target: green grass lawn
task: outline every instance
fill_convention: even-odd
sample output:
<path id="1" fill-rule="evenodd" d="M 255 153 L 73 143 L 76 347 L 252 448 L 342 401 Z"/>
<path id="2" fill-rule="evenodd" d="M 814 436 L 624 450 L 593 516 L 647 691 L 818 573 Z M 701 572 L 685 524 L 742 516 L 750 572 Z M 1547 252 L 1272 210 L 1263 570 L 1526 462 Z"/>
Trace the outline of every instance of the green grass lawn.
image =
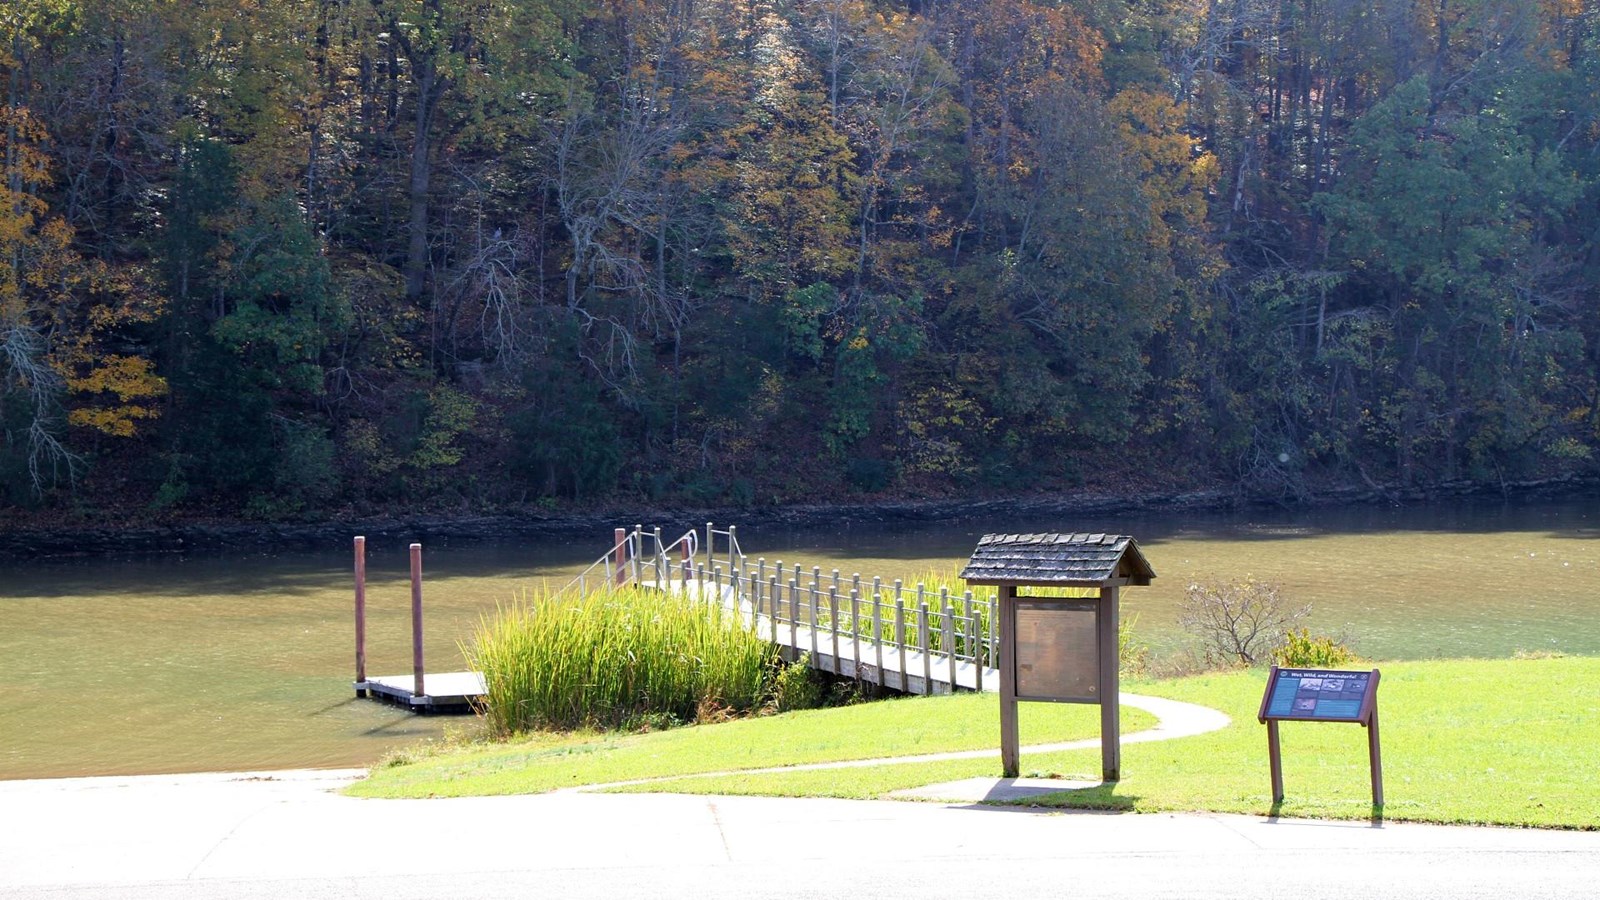
<path id="1" fill-rule="evenodd" d="M 870 798 L 907 788 L 970 777 L 999 775 L 997 702 L 993 696 L 961 695 L 953 698 L 907 699 L 627 737 L 550 738 L 472 749 L 378 771 L 350 791 L 366 797 L 532 792 L 563 786 L 834 760 L 996 747 L 993 758 L 830 770 L 674 778 L 622 790 Z M 1387 819 L 1595 829 L 1600 820 L 1600 658 L 1385 663 L 1379 693 Z M 1256 719 L 1266 672 L 1257 670 L 1125 685 L 1129 690 L 1212 706 L 1235 720 L 1220 732 L 1161 743 L 1124 744 L 1122 782 L 1046 796 L 1029 801 L 1046 806 L 1147 811 L 1193 810 L 1272 814 L 1265 731 Z M 1371 815 L 1365 730 L 1352 724 L 1282 723 L 1286 797 L 1279 815 L 1363 819 Z M 1096 735 L 1095 707 L 1022 704 L 1023 745 Z M 1022 774 L 1097 780 L 1098 750 L 1032 754 L 1023 750 Z M 1139 711 L 1123 708 L 1124 732 L 1133 733 L 1150 721 Z"/>
<path id="2" fill-rule="evenodd" d="M 1600 829 L 1600 658 L 1563 658 L 1538 660 L 1440 661 L 1382 664 L 1379 703 L 1385 782 L 1384 818 L 1392 820 Z M 1234 723 L 1219 732 L 1167 742 L 1124 745 L 1122 782 L 1034 798 L 1031 805 L 1141 811 L 1205 811 L 1272 814 L 1265 727 L 1256 721 L 1266 672 L 1258 670 L 1126 685 L 1129 690 L 1211 706 L 1230 714 Z M 1349 723 L 1281 723 L 1286 800 L 1276 812 L 1284 816 L 1355 819 L 1372 816 L 1365 730 Z M 962 761 L 924 765 L 886 765 L 869 769 L 681 779 L 648 787 L 654 791 L 870 798 L 901 789 L 969 777 L 999 775 L 993 761 Z M 1097 781 L 1098 751 L 1033 754 L 1023 752 L 1022 773 Z M 1035 705 L 1024 704 L 1023 722 Z"/>
<path id="3" fill-rule="evenodd" d="M 536 734 L 507 742 L 433 748 L 399 755 L 374 769 L 369 778 L 348 788 L 350 794 L 367 797 L 422 797 L 535 793 L 571 786 L 775 766 L 995 748 L 993 768 L 998 765 L 998 702 L 994 695 L 963 694 L 927 698 L 911 697 L 829 709 L 797 712 L 641 734 Z M 1053 743 L 1093 737 L 1099 733 L 1097 707 L 1045 703 L 1023 719 L 1022 738 L 1025 743 Z M 1129 732 L 1153 726 L 1155 718 L 1139 710 L 1123 710 L 1123 729 Z"/>

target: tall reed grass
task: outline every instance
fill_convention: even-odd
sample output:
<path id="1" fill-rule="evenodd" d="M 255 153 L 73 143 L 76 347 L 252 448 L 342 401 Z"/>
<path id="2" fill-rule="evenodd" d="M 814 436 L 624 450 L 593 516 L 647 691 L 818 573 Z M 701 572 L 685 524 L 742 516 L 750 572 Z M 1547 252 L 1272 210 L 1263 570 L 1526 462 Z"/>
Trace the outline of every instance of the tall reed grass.
<path id="1" fill-rule="evenodd" d="M 490 730 L 501 735 L 536 729 L 609 728 L 664 716 L 692 722 L 703 709 L 746 711 L 766 699 L 777 651 L 749 628 L 740 615 L 713 604 L 637 587 L 604 587 L 574 600 L 539 594 L 511 603 L 481 621 L 468 656 L 484 675 L 487 691 L 483 709 Z"/>

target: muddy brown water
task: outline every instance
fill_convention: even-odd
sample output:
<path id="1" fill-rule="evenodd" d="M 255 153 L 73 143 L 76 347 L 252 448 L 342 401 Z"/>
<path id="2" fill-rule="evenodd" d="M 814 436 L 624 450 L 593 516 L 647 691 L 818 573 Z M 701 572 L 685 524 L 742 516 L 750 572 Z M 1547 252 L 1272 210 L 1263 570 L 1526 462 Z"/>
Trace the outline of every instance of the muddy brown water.
<path id="1" fill-rule="evenodd" d="M 367 765 L 394 747 L 470 726 L 470 717 L 422 717 L 352 696 L 353 640 L 350 553 L 342 546 L 322 553 L 194 555 L 136 559 L 82 559 L 0 563 L 0 778 Z M 1190 640 L 1175 623 L 1185 584 L 1196 578 L 1253 576 L 1280 582 L 1290 599 L 1312 604 L 1311 628 L 1347 637 L 1369 658 L 1502 657 L 1526 651 L 1600 655 L 1600 511 L 1591 500 L 1526 503 L 1461 502 L 1421 507 L 1170 515 L 977 518 L 946 522 L 801 529 L 740 522 L 741 541 L 747 554 L 913 583 L 926 572 L 953 570 L 986 531 L 1106 531 L 1135 535 L 1158 575 L 1154 586 L 1124 591 L 1124 613 L 1156 655 L 1183 653 Z M 607 548 L 609 533 L 586 540 L 536 540 L 494 544 L 429 544 L 424 559 L 428 670 L 463 669 L 462 648 L 480 617 L 543 579 L 559 585 Z M 369 547 L 369 673 L 409 673 L 409 600 L 404 542 Z"/>

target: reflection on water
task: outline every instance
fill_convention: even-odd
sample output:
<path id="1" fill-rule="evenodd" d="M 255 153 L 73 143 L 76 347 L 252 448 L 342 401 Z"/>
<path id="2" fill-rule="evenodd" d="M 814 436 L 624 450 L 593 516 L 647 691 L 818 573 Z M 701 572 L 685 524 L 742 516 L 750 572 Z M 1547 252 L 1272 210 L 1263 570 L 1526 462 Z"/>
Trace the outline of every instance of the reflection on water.
<path id="1" fill-rule="evenodd" d="M 371 764 L 387 749 L 470 723 L 452 717 L 421 717 L 349 696 L 354 657 L 349 554 L 227 555 L 5 563 L 0 580 L 0 778 Z M 769 527 L 752 518 L 740 523 L 741 542 L 752 555 L 915 582 L 924 572 L 953 570 L 986 531 L 1103 531 L 1135 535 L 1158 575 L 1154 586 L 1124 591 L 1125 614 L 1138 616 L 1138 632 L 1160 655 L 1184 646 L 1175 615 L 1185 584 L 1196 578 L 1254 576 L 1281 582 L 1291 600 L 1313 604 L 1313 630 L 1349 636 L 1372 659 L 1509 655 L 1520 650 L 1600 655 L 1600 519 L 1587 502 L 1529 504 L 1458 503 L 1418 508 L 1109 516 L 992 515 L 951 522 L 856 525 L 828 530 Z M 560 584 L 609 545 L 608 532 L 585 542 L 527 541 L 514 544 L 429 544 L 424 558 L 428 669 L 445 672 L 463 667 L 461 648 L 481 615 L 543 577 Z M 404 541 L 369 548 L 369 671 L 376 674 L 410 672 L 409 599 Z"/>

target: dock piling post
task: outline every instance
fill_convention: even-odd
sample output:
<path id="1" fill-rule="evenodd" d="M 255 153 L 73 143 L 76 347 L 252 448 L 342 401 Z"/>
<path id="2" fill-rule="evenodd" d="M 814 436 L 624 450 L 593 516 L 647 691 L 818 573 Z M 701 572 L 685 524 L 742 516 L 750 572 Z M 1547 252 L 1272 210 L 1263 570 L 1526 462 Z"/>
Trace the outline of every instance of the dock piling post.
<path id="1" fill-rule="evenodd" d="M 422 610 L 422 579 L 421 558 L 422 544 L 412 542 L 409 547 L 412 609 L 412 628 L 414 671 L 414 697 L 418 699 L 425 697 Z"/>
<path id="2" fill-rule="evenodd" d="M 356 696 L 361 697 L 367 696 L 366 683 L 366 656 L 365 651 L 366 601 L 365 536 L 355 536 L 354 541 L 355 617 L 355 632 Z"/>

